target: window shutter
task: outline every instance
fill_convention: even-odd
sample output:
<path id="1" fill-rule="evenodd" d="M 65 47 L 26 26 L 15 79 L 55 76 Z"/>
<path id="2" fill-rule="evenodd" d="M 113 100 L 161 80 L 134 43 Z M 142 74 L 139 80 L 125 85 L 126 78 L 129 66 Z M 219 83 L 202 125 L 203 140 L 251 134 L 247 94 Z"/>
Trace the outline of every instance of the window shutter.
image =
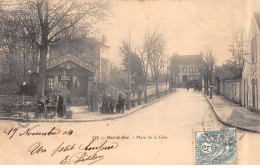
<path id="1" fill-rule="evenodd" d="M 257 53 L 257 38 L 256 37 L 258 36 L 255 36 L 255 48 L 254 46 L 255 50 L 255 64 L 257 61 L 257 56 L 258 58 Z"/>

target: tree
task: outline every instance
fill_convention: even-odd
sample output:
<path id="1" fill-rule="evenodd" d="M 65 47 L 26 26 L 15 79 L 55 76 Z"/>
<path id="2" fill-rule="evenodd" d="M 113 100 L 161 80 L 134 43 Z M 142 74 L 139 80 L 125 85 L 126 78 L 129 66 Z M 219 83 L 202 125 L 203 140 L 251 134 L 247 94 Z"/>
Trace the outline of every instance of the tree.
<path id="1" fill-rule="evenodd" d="M 163 34 L 162 33 L 155 30 L 151 34 L 150 32 L 146 32 L 144 42 L 144 46 L 143 48 L 146 55 L 149 66 L 150 71 L 154 81 L 156 85 L 156 94 L 159 99 L 159 95 L 158 82 L 159 76 L 163 69 L 165 65 L 165 57 L 166 57 L 164 53 L 166 45 L 166 42 Z"/>
<path id="2" fill-rule="evenodd" d="M 227 74 L 228 72 L 228 78 L 231 79 L 241 79 L 242 77 L 242 68 L 237 64 L 236 63 L 236 62 L 230 59 L 226 61 L 223 65 L 223 67 L 226 72 Z"/>
<path id="3" fill-rule="evenodd" d="M 213 75 L 213 69 L 215 65 L 215 60 L 216 60 L 214 56 L 213 55 L 211 50 L 208 50 L 203 59 L 202 65 L 200 71 L 200 72 L 204 79 L 204 82 L 205 92 L 208 94 L 209 85 L 212 85 Z"/>
<path id="4" fill-rule="evenodd" d="M 125 93 L 128 87 L 127 76 L 127 72 L 126 72 L 121 68 L 114 66 L 111 65 L 110 67 L 109 78 L 107 85 L 107 91 L 110 92 L 116 90 L 120 92 L 121 92 Z"/>
<path id="5" fill-rule="evenodd" d="M 247 49 L 247 38 L 246 38 L 244 29 L 241 28 L 241 29 L 236 30 L 233 35 L 232 43 L 233 44 L 229 45 L 228 51 L 231 52 L 233 59 L 234 63 L 238 65 L 239 68 L 242 68 L 243 63 L 244 59 L 243 60 L 245 53 L 246 55 Z"/>
<path id="6" fill-rule="evenodd" d="M 127 72 L 128 72 L 128 68 L 130 68 L 130 77 L 132 82 L 131 83 L 131 89 L 132 95 L 133 101 L 137 93 L 139 101 L 141 100 L 141 97 L 143 90 L 145 78 L 144 72 L 142 66 L 142 62 L 140 58 L 137 53 L 130 51 L 129 46 L 129 44 L 124 40 L 121 46 L 120 47 L 120 51 L 123 58 L 124 71 Z M 130 62 L 130 66 L 129 64 Z"/>
<path id="7" fill-rule="evenodd" d="M 144 81 L 144 100 L 146 104 L 147 102 L 147 83 L 148 77 L 149 73 L 148 75 L 149 65 L 150 53 L 148 51 L 146 47 L 149 47 L 145 45 L 145 42 L 143 46 L 143 47 L 138 50 L 139 51 L 139 55 L 141 62 L 142 66 L 142 70 L 144 74 L 143 83 Z"/>
<path id="8" fill-rule="evenodd" d="M 172 87 L 175 85 L 176 87 L 177 83 L 177 77 L 179 73 L 178 63 L 177 62 L 176 57 L 180 56 L 179 55 L 178 53 L 173 53 L 172 57 L 170 59 L 170 81 L 171 85 L 170 87 L 172 91 Z M 173 81 L 174 79 L 174 83 Z"/>
<path id="9" fill-rule="evenodd" d="M 108 14 L 109 8 L 109 4 L 108 2 L 92 0 L 93 1 L 67 0 L 50 1 L 46 0 L 29 0 L 25 2 L 23 1 L 18 1 L 18 4 L 10 8 L 9 13 L 15 14 L 15 18 L 21 22 L 27 35 L 30 40 L 31 44 L 36 45 L 39 52 L 40 57 L 39 62 L 39 75 L 38 80 L 37 95 L 44 96 L 46 68 L 46 62 L 47 58 L 48 48 L 51 44 L 65 38 L 70 38 L 77 33 L 83 30 L 88 30 L 92 24 L 94 24 L 104 19 Z"/>
<path id="10" fill-rule="evenodd" d="M 28 80 L 26 77 L 28 69 L 30 69 L 31 65 L 35 65 L 36 61 L 36 51 L 33 45 L 28 45 L 28 40 L 26 32 L 22 24 L 16 18 L 15 14 L 12 12 L 10 12 L 3 7 L 0 13 L 0 44 L 1 66 L 1 70 L 3 74 L 1 74 L 2 78 L 1 79 L 2 82 L 9 82 L 9 84 L 13 86 L 18 85 Z M 9 78 L 7 81 L 4 76 Z"/>

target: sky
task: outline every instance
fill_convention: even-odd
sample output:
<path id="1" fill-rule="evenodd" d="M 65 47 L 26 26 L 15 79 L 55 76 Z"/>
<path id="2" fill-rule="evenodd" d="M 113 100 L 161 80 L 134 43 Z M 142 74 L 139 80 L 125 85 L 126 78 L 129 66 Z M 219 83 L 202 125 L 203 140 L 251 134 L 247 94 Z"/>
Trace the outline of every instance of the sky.
<path id="1" fill-rule="evenodd" d="M 106 23 L 105 34 L 107 38 L 107 43 L 110 47 L 110 60 L 112 60 L 116 63 L 119 63 L 121 59 L 119 49 L 120 44 L 122 43 L 123 39 L 128 39 L 130 34 L 131 47 L 133 50 L 137 47 L 141 45 L 146 31 L 150 31 L 157 30 L 163 32 L 167 42 L 166 51 L 165 53 L 169 58 L 175 51 L 181 55 L 188 55 L 197 54 L 211 50 L 216 57 L 218 65 L 222 65 L 227 59 L 231 58 L 231 54 L 227 51 L 228 47 L 232 40 L 232 35 L 235 29 L 244 28 L 247 36 L 249 31 L 252 14 L 254 12 L 260 11 L 260 1 L 248 0 L 168 0 L 156 0 L 152 1 L 138 0 L 131 0 L 127 1 L 119 0 L 114 0 L 112 3 L 112 12 L 111 16 Z"/>

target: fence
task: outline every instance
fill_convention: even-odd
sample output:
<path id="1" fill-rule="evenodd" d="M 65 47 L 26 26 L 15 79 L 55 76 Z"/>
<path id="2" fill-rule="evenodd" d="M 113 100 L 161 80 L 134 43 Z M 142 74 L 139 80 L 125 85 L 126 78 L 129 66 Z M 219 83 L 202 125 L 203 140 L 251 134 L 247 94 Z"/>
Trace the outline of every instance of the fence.
<path id="1" fill-rule="evenodd" d="M 15 104 L 19 103 L 26 102 L 36 103 L 37 99 L 37 97 L 33 96 L 27 96 L 11 95 L 0 95 L 0 103 L 3 104 Z"/>
<path id="2" fill-rule="evenodd" d="M 30 106 L 25 107 L 33 108 L 33 105 L 36 104 L 37 100 L 37 97 L 31 96 L 27 96 L 11 95 L 0 95 L 0 111 L 6 111 L 10 110 L 13 111 L 14 109 L 17 110 L 21 108 L 24 102 L 26 102 L 30 104 Z M 27 109 L 30 110 L 32 109 Z"/>
<path id="3" fill-rule="evenodd" d="M 219 90 L 220 94 L 224 96 L 226 98 L 230 100 L 239 104 L 241 104 L 241 97 L 242 93 L 241 86 L 241 80 L 227 80 L 221 79 L 223 80 L 220 80 L 219 86 Z"/>

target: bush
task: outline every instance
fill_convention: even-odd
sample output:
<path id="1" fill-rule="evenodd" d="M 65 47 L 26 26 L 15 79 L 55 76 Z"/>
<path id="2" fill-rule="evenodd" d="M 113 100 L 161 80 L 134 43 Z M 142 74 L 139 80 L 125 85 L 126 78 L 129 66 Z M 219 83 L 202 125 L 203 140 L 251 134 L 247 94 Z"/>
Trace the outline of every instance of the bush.
<path id="1" fill-rule="evenodd" d="M 17 84 L 15 83 L 1 83 L 0 87 L 0 91 L 1 95 L 13 95 L 18 94 L 19 90 L 19 88 Z"/>

